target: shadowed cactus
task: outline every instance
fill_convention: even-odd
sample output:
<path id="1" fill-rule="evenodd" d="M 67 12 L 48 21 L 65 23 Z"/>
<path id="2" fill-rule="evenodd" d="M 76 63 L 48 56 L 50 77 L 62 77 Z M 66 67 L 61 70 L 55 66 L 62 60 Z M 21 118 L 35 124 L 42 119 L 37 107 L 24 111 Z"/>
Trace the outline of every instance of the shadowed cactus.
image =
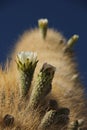
<path id="1" fill-rule="evenodd" d="M 86 99 L 84 95 L 84 90 L 83 86 L 80 81 L 80 78 L 76 62 L 74 56 L 73 46 L 78 39 L 78 35 L 73 35 L 67 42 L 65 39 L 60 33 L 48 28 L 48 19 L 39 19 L 38 22 L 39 29 L 37 28 L 30 31 L 25 32 L 24 34 L 18 42 L 12 55 L 12 60 L 9 67 L 5 70 L 0 69 L 0 126 L 0 130 L 87 130 L 87 104 Z M 15 58 L 17 56 L 15 64 Z M 38 55 L 39 63 L 37 57 Z"/>
<path id="2" fill-rule="evenodd" d="M 56 124 L 60 124 L 59 125 L 61 124 L 63 126 L 65 122 L 65 125 L 68 118 L 64 117 L 66 116 L 64 115 L 59 116 L 56 110 L 51 110 L 47 112 L 43 118 L 39 127 L 39 129 L 45 130 L 49 129 L 54 126 L 54 128 Z"/>

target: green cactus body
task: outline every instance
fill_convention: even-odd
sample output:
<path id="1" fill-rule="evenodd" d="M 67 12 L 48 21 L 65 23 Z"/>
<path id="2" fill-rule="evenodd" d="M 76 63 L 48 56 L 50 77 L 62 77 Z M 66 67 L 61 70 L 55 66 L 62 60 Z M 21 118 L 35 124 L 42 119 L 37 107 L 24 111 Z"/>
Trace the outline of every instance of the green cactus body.
<path id="1" fill-rule="evenodd" d="M 21 96 L 26 96 L 28 94 L 29 88 L 30 88 L 33 77 L 34 72 L 38 61 L 37 60 L 33 62 L 33 58 L 31 62 L 30 59 L 26 59 L 23 64 L 21 60 L 20 62 L 21 58 L 20 60 L 18 56 L 17 64 L 17 67 L 20 73 L 21 87 L 20 91 L 21 89 Z"/>
<path id="2" fill-rule="evenodd" d="M 51 91 L 51 85 L 52 87 L 51 83 L 54 76 L 55 69 L 56 68 L 52 66 L 46 63 L 45 63 L 42 68 L 39 74 L 38 73 L 37 81 L 36 85 L 33 89 L 30 100 L 30 104 L 29 105 L 33 107 L 37 107 L 42 100 L 43 99 L 44 99 L 47 94 Z"/>
<path id="3" fill-rule="evenodd" d="M 21 87 L 21 92 L 22 96 L 26 96 L 28 94 L 29 88 L 30 88 L 33 77 L 34 72 L 35 70 L 36 64 L 32 65 L 34 66 L 31 65 L 29 69 L 25 71 L 21 71 L 20 73 Z"/>
<path id="4" fill-rule="evenodd" d="M 57 123 L 57 117 L 58 119 L 56 110 L 51 110 L 47 112 L 43 118 L 39 127 L 39 130 L 42 129 L 40 130 L 45 130 L 50 129 L 51 125 L 53 125 L 56 121 Z"/>
<path id="5" fill-rule="evenodd" d="M 45 39 L 46 37 L 48 25 L 48 20 L 46 19 L 42 19 L 38 20 L 38 25 L 41 32 L 42 38 Z"/>
<path id="6" fill-rule="evenodd" d="M 72 48 L 74 44 L 78 41 L 79 36 L 77 35 L 73 35 L 67 42 L 67 46 L 70 48 Z"/>

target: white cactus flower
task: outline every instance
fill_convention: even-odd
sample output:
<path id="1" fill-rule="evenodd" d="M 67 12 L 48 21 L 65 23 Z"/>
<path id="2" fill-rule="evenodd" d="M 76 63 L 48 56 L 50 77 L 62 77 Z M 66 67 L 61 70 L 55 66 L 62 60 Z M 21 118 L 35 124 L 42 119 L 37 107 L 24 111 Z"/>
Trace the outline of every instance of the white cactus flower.
<path id="1" fill-rule="evenodd" d="M 18 53 L 16 62 L 17 64 L 17 68 L 20 74 L 20 79 L 21 83 L 20 94 L 21 98 L 23 96 L 26 96 L 28 94 L 29 88 L 30 88 L 33 77 L 34 72 L 38 61 L 37 58 L 37 53 L 35 52 L 26 52 L 22 51 Z"/>
<path id="2" fill-rule="evenodd" d="M 42 38 L 45 39 L 47 34 L 48 22 L 48 20 L 46 19 L 39 19 L 38 22 L 38 24 Z"/>
<path id="3" fill-rule="evenodd" d="M 37 59 L 37 53 L 35 52 L 26 52 L 22 51 L 18 53 L 17 57 L 18 59 L 22 64 L 26 63 L 27 59 L 28 60 L 33 63 L 35 63 Z"/>
<path id="4" fill-rule="evenodd" d="M 48 24 L 48 20 L 46 19 L 42 19 L 38 20 L 38 22 L 39 26 L 43 26 Z"/>

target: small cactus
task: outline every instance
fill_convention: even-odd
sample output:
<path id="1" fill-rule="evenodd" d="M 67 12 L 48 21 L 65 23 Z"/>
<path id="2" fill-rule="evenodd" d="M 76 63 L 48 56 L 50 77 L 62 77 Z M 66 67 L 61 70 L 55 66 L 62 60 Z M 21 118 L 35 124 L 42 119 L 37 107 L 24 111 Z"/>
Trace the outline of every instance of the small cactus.
<path id="1" fill-rule="evenodd" d="M 16 63 L 17 63 L 17 67 L 20 73 L 21 85 L 21 96 L 26 96 L 28 93 L 28 91 L 30 87 L 34 72 L 36 66 L 38 61 L 37 60 L 37 54 L 32 52 L 25 52 L 21 51 L 23 52 L 18 53 Z"/>
<path id="2" fill-rule="evenodd" d="M 46 112 L 45 116 L 43 118 L 39 127 L 39 129 L 43 130 L 47 130 L 54 126 L 54 128 L 56 124 L 57 125 L 58 123 L 58 125 L 63 127 L 63 126 L 67 124 L 69 120 L 68 116 L 67 116 L 63 114 L 58 115 L 60 114 L 55 110 L 51 110 L 47 112 Z"/>
<path id="3" fill-rule="evenodd" d="M 37 107 L 42 100 L 43 99 L 44 99 L 47 94 L 51 91 L 52 86 L 51 82 L 52 84 L 52 80 L 54 76 L 55 68 L 55 67 L 49 64 L 45 63 L 42 67 L 42 70 L 41 68 L 39 75 L 38 73 L 37 81 L 36 85 L 33 89 L 30 100 L 30 104 L 29 105 L 33 107 L 31 108 L 36 107 Z"/>
<path id="4" fill-rule="evenodd" d="M 51 125 L 52 125 L 57 122 L 57 112 L 55 110 L 51 110 L 47 112 L 43 118 L 39 127 L 39 130 L 41 129 L 42 130 L 50 129 Z"/>
<path id="5" fill-rule="evenodd" d="M 67 42 L 67 46 L 68 48 L 72 48 L 73 45 L 78 41 L 79 37 L 78 35 L 74 34 Z"/>
<path id="6" fill-rule="evenodd" d="M 38 21 L 38 25 L 41 32 L 42 38 L 45 39 L 46 37 L 48 24 L 48 20 L 46 19 L 39 19 Z"/>

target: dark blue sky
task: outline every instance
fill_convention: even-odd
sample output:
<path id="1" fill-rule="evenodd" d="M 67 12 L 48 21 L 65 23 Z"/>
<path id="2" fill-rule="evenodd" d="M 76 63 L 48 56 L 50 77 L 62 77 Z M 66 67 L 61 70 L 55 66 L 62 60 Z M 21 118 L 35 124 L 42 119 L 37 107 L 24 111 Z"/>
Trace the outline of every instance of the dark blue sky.
<path id="1" fill-rule="evenodd" d="M 49 21 L 49 27 L 55 28 L 56 29 L 63 33 L 63 34 L 67 39 L 74 34 L 74 33 L 79 34 L 80 37 L 78 42 L 76 46 L 75 47 L 77 58 L 79 65 L 79 69 L 81 73 L 82 77 L 81 77 L 86 87 L 87 85 L 87 41 L 87 0 L 0 0 L 0 63 L 4 63 L 4 62 L 9 54 L 20 34 L 22 34 L 26 29 L 35 27 L 37 24 L 37 19 L 46 17 Z"/>

